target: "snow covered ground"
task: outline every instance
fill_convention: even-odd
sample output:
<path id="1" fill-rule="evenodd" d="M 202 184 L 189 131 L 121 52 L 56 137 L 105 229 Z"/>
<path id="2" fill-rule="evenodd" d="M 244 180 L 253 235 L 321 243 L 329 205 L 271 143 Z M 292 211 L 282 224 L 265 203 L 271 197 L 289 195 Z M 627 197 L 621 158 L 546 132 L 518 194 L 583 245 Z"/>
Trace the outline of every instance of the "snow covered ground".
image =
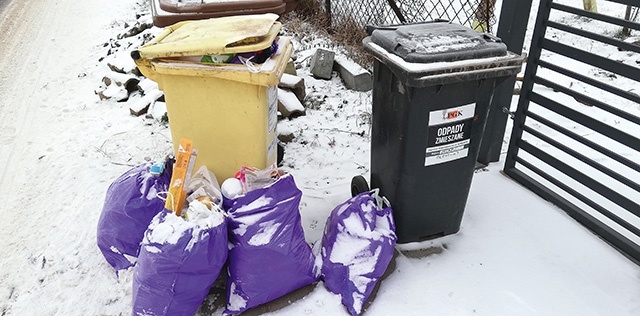
<path id="1" fill-rule="evenodd" d="M 0 151 L 0 190 L 2 194 L 0 230 L 0 315 L 126 315 L 131 313 L 132 271 L 123 271 L 117 278 L 96 247 L 96 226 L 108 184 L 133 165 L 162 157 L 172 150 L 169 129 L 156 121 L 130 116 L 127 104 L 100 100 L 94 92 L 108 69 L 99 60 L 107 49 L 102 45 L 122 31 L 143 9 L 141 0 L 81 1 L 60 0 L 30 2 L 12 1 L 4 7 L 0 21 Z M 501 162 L 475 174 L 460 233 L 410 247 L 432 247 L 437 253 L 426 256 L 400 254 L 395 260 L 395 269 L 382 283 L 375 299 L 367 310 L 366 315 L 640 315 L 640 268 L 558 209 L 500 173 Z M 295 133 L 296 140 L 287 145 L 284 168 L 293 174 L 303 194 L 301 213 L 307 242 L 319 240 L 329 211 L 350 197 L 349 183 L 353 175 L 361 174 L 368 178 L 371 94 L 347 91 L 337 77 L 327 81 L 313 79 L 304 67 L 298 74 L 305 77 L 309 98 L 314 101 L 306 116 L 279 122 L 278 129 Z M 278 315 L 347 315 L 339 299 L 318 283 L 308 294 L 269 314 Z M 208 298 L 198 315 L 222 315 L 213 295 Z M 305 55 L 313 49 L 313 42 L 299 43 L 296 54 Z"/>

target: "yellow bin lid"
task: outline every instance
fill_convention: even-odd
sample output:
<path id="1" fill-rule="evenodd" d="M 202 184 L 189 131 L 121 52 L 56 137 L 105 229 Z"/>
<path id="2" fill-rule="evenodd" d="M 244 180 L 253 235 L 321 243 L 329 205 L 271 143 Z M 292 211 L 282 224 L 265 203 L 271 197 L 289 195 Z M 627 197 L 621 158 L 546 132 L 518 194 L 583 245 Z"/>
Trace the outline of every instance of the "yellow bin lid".
<path id="1" fill-rule="evenodd" d="M 152 41 L 132 53 L 132 57 L 136 60 L 141 58 L 146 59 L 210 55 L 258 51 L 267 48 L 272 44 L 281 28 L 281 23 L 276 21 L 279 16 L 271 13 L 253 15 L 233 16 L 194 21 L 185 21 L 169 26 Z"/>

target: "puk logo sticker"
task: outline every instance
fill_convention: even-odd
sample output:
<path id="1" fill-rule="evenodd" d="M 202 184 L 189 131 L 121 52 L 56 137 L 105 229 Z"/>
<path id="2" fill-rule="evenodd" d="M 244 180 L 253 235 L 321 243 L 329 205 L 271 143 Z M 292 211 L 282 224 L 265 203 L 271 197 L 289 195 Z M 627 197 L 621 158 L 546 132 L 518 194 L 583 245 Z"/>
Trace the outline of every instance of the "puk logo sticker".
<path id="1" fill-rule="evenodd" d="M 442 117 L 443 120 L 448 120 L 455 119 L 462 116 L 463 114 L 461 110 L 448 111 L 444 110 L 445 111 L 442 111 L 443 116 Z"/>
<path id="2" fill-rule="evenodd" d="M 471 143 L 471 135 L 473 118 L 475 111 L 475 103 L 474 103 L 443 109 L 434 110 L 429 113 L 429 117 L 424 166 L 428 166 L 466 158 L 468 157 Z"/>

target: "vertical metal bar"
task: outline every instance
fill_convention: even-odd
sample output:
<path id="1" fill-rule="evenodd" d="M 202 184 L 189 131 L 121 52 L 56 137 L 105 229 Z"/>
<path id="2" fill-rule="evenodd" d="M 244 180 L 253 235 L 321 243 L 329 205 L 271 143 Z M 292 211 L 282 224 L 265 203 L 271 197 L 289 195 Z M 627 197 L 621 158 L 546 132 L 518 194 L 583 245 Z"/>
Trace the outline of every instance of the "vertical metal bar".
<path id="1" fill-rule="evenodd" d="M 499 160 L 508 117 L 507 112 L 502 109 L 508 110 L 513 96 L 513 88 L 516 81 L 516 77 L 512 76 L 499 85 L 496 89 L 490 106 L 490 110 L 477 161 L 485 165 Z M 501 38 L 511 52 L 521 54 L 528 23 L 531 6 L 531 0 L 512 0 L 508 1 L 503 1 L 502 6 L 500 19 L 497 31 L 497 36 Z"/>
<path id="2" fill-rule="evenodd" d="M 331 0 L 325 0 L 325 9 L 328 21 L 328 24 L 331 28 L 332 26 L 332 14 L 331 9 L 332 11 L 331 4 Z"/>
<path id="3" fill-rule="evenodd" d="M 482 32 L 489 32 L 491 27 L 490 22 L 493 11 L 495 7 L 496 0 L 480 0 L 474 14 L 475 17 L 471 27 L 477 31 Z"/>
<path id="4" fill-rule="evenodd" d="M 631 5 L 627 5 L 625 15 L 625 20 L 630 21 L 631 17 L 631 11 L 632 7 Z M 631 32 L 629 28 L 625 26 L 622 31 L 622 35 L 628 37 L 631 35 Z"/>
<path id="5" fill-rule="evenodd" d="M 495 6 L 495 0 L 490 0 L 490 1 L 486 3 L 486 5 L 485 20 L 482 22 L 486 23 L 487 27 L 487 30 L 485 31 L 490 32 L 491 30 L 491 16 L 493 15 L 493 11 Z"/>
<path id="6" fill-rule="evenodd" d="M 536 21 L 529 55 L 528 59 L 517 110 L 515 115 L 509 147 L 504 167 L 505 174 L 509 174 L 509 171 L 515 167 L 516 159 L 518 152 L 518 143 L 523 133 L 523 128 L 526 118 L 526 114 L 529 104 L 529 95 L 533 88 L 534 83 L 533 79 L 536 75 L 541 52 L 541 43 L 545 36 L 546 30 L 546 23 L 549 18 L 551 9 L 551 4 L 554 0 L 541 0 Z"/>
<path id="7" fill-rule="evenodd" d="M 406 23 L 406 20 L 403 15 L 396 3 L 395 0 L 388 0 L 388 2 L 390 6 L 398 18 L 401 23 Z"/>

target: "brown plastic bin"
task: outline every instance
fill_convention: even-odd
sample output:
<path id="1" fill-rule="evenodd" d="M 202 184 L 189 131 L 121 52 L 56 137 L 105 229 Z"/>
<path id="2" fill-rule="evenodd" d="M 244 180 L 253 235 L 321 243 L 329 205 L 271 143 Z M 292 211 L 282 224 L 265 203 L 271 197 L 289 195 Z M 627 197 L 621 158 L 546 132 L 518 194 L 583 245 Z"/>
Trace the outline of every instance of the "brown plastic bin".
<path id="1" fill-rule="evenodd" d="M 286 6 L 285 9 L 285 13 L 291 12 L 297 7 L 298 1 L 299 0 L 283 0 Z"/>
<path id="2" fill-rule="evenodd" d="M 182 13 L 170 12 L 162 9 L 161 4 L 161 0 L 150 0 L 153 20 L 153 24 L 158 27 L 165 27 L 182 21 L 193 20 L 199 20 L 229 16 L 257 14 L 270 13 L 281 14 L 285 13 L 286 5 L 282 0 L 278 0 L 279 4 L 274 6 L 254 8 L 250 9 L 238 8 L 234 10 L 213 11 L 207 12 L 186 12 Z M 261 1 L 252 1 L 254 2 L 261 3 Z M 249 1 L 240 1 L 244 3 Z M 266 1 L 270 3 L 272 1 Z"/>
<path id="3" fill-rule="evenodd" d="M 229 1 L 211 0 L 203 0 L 199 3 L 194 1 L 166 0 L 159 0 L 159 5 L 161 9 L 167 12 L 180 13 L 202 13 L 228 11 L 248 10 L 270 8 L 280 6 L 283 2 L 283 0 L 233 0 Z"/>

